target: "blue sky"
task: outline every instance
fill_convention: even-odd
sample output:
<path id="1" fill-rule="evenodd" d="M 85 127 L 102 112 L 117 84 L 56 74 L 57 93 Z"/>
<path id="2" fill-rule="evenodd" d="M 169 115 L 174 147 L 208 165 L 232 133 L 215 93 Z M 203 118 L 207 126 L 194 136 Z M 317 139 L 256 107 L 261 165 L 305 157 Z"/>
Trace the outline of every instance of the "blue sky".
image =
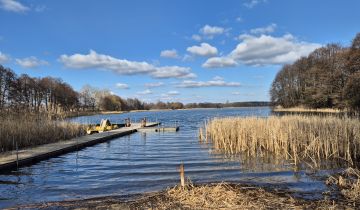
<path id="1" fill-rule="evenodd" d="M 356 0 L 341 1 L 337 0 L 229 0 L 225 1 L 215 0 L 180 1 L 156 0 L 107 1 L 83 0 L 70 1 L 30 0 L 0 0 L 0 63 L 12 69 L 18 74 L 25 73 L 35 77 L 52 76 L 61 78 L 79 91 L 86 84 L 100 88 L 105 88 L 122 97 L 137 97 L 145 101 L 162 101 L 201 102 L 250 101 L 269 100 L 269 89 L 272 81 L 283 64 L 290 63 L 302 56 L 306 56 L 314 49 L 328 43 L 338 43 L 348 46 L 356 33 L 360 31 L 360 1 Z"/>

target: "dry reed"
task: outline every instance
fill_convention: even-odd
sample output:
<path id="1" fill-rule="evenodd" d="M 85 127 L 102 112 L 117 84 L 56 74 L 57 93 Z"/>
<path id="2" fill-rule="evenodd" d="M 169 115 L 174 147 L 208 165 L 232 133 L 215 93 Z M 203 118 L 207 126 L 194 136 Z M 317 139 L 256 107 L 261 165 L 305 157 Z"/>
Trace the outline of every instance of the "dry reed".
<path id="1" fill-rule="evenodd" d="M 360 156 L 360 123 L 358 119 L 345 118 L 310 116 L 303 116 L 296 115 L 292 116 L 283 116 L 281 117 L 273 116 L 266 118 L 251 117 L 243 118 L 234 117 L 228 118 L 216 118 L 207 123 L 206 128 L 206 137 L 210 138 L 213 143 L 215 148 L 219 149 L 228 154 L 233 154 L 240 153 L 255 157 L 263 154 L 269 152 L 278 157 L 289 159 L 293 161 L 296 166 L 302 163 L 307 163 L 313 167 L 319 167 L 322 160 L 343 160 L 351 164 Z"/>
<path id="2" fill-rule="evenodd" d="M 257 187 L 245 186 L 237 184 L 220 183 L 218 184 L 212 184 L 195 186 L 191 184 L 185 186 L 185 189 L 179 185 L 161 192 L 153 193 L 148 193 L 130 200 L 122 200 L 116 197 L 111 197 L 97 198 L 85 200 L 79 200 L 45 203 L 22 206 L 19 208 L 34 209 L 44 208 L 59 209 L 127 209 L 175 209 L 184 210 L 197 209 L 201 210 L 210 209 L 296 209 L 354 209 L 357 208 L 345 202 L 329 200 L 330 199 L 316 200 L 306 200 L 294 197 L 285 191 L 270 191 Z"/>
<path id="3" fill-rule="evenodd" d="M 16 143 L 19 149 L 22 148 L 44 144 L 56 142 L 61 140 L 65 140 L 86 134 L 85 129 L 83 125 L 72 123 L 65 121 L 59 121 L 51 120 L 44 116 L 20 115 L 15 116 L 2 116 L 0 119 L 0 152 L 8 151 L 16 149 Z"/>
<path id="4" fill-rule="evenodd" d="M 360 197 L 360 171 L 357 169 L 352 168 L 348 168 L 341 173 L 337 175 L 333 176 L 331 176 L 327 179 L 326 184 L 331 185 L 335 185 L 341 190 L 341 194 L 348 199 L 352 201 L 358 201 Z"/>
<path id="5" fill-rule="evenodd" d="M 218 183 L 220 184 L 208 185 L 202 185 L 198 186 L 188 185 L 185 189 L 179 186 L 170 189 L 166 192 L 168 199 L 179 203 L 182 208 L 180 209 L 336 209 L 341 206 L 329 200 L 313 201 L 307 201 L 294 198 L 287 193 L 277 194 L 258 187 L 250 187 L 224 183 Z M 158 205 L 158 209 L 171 209 L 171 206 L 167 205 Z"/>
<path id="6" fill-rule="evenodd" d="M 345 110 L 336 109 L 330 108 L 322 108 L 316 109 L 300 107 L 285 108 L 279 107 L 275 107 L 274 106 L 273 111 L 278 112 L 290 112 L 307 113 L 343 113 L 347 111 Z"/>

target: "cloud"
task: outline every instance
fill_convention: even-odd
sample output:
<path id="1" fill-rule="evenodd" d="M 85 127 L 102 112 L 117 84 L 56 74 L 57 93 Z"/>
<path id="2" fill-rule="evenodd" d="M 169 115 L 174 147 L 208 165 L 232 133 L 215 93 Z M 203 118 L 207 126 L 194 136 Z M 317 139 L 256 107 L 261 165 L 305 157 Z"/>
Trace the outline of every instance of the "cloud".
<path id="1" fill-rule="evenodd" d="M 201 41 L 202 39 L 202 37 L 200 35 L 196 34 L 194 34 L 194 36 L 193 34 L 191 38 L 196 41 Z"/>
<path id="2" fill-rule="evenodd" d="M 166 66 L 162 67 L 157 67 L 155 71 L 150 74 L 155 78 L 163 79 L 170 78 L 176 78 L 183 79 L 196 78 L 196 74 L 190 72 L 191 70 L 191 69 L 187 67 L 171 66 Z"/>
<path id="3" fill-rule="evenodd" d="M 238 37 L 240 42 L 232 52 L 227 55 L 220 57 L 211 57 L 201 66 L 205 68 L 217 68 L 234 67 L 243 64 L 253 66 L 276 65 L 281 65 L 294 62 L 301 57 L 306 56 L 316 49 L 322 46 L 317 43 L 312 43 L 300 41 L 290 34 L 286 34 L 282 36 L 278 37 L 263 34 L 257 36 L 255 35 L 243 34 Z"/>
<path id="4" fill-rule="evenodd" d="M 165 84 L 161 82 L 157 82 L 155 83 L 145 83 L 144 86 L 148 88 L 152 88 L 159 87 L 164 85 Z"/>
<path id="5" fill-rule="evenodd" d="M 121 83 L 117 83 L 116 86 L 117 88 L 122 89 L 129 89 L 129 86 L 127 84 Z"/>
<path id="6" fill-rule="evenodd" d="M 193 73 L 191 73 L 191 68 L 187 67 L 173 66 L 165 66 L 161 67 L 145 62 L 130 61 L 125 59 L 121 59 L 115 58 L 109 55 L 99 54 L 93 50 L 90 50 L 89 54 L 85 54 L 61 55 L 59 61 L 63 63 L 65 67 L 69 68 L 80 69 L 91 69 L 89 68 L 109 70 L 116 73 L 123 75 L 127 75 L 146 74 L 151 76 L 155 78 L 178 78 L 182 79 L 189 78 L 193 78 L 197 76 Z"/>
<path id="7" fill-rule="evenodd" d="M 210 45 L 211 44 L 205 43 L 201 43 L 200 46 L 192 46 L 187 48 L 187 51 L 192 54 L 194 55 L 203 56 L 213 56 L 217 54 L 218 52 L 217 48 Z"/>
<path id="8" fill-rule="evenodd" d="M 146 90 L 138 92 L 136 93 L 139 95 L 149 95 L 154 93 L 149 89 L 146 89 Z"/>
<path id="9" fill-rule="evenodd" d="M 29 10 L 30 10 L 30 8 L 24 5 L 17 1 L 13 0 L 0 0 L 0 8 L 7 11 L 19 13 L 23 13 Z"/>
<path id="10" fill-rule="evenodd" d="M 182 61 L 186 61 L 184 62 L 191 61 L 192 61 L 196 58 L 194 57 L 196 56 L 192 55 L 185 54 L 182 59 Z"/>
<path id="11" fill-rule="evenodd" d="M 16 59 L 16 63 L 22 67 L 25 68 L 35 68 L 40 66 L 49 65 L 49 63 L 47 61 L 41 60 L 35 57 L 36 56 L 32 56 L 30 57 L 29 57 L 21 59 Z"/>
<path id="12" fill-rule="evenodd" d="M 241 86 L 241 84 L 237 82 L 226 82 L 220 77 L 216 77 L 209 81 L 200 81 L 186 80 L 176 85 L 176 87 L 181 88 L 192 88 L 209 87 L 237 87 Z"/>
<path id="13" fill-rule="evenodd" d="M 238 22 L 243 22 L 244 21 L 242 17 L 237 17 L 235 20 Z"/>
<path id="14" fill-rule="evenodd" d="M 232 67 L 237 66 L 237 62 L 231 58 L 227 57 L 211 57 L 213 58 L 209 58 L 202 66 L 202 67 L 207 68 L 217 68 Z"/>
<path id="15" fill-rule="evenodd" d="M 254 96 L 257 94 L 250 92 L 252 93 L 242 93 L 238 91 L 231 92 L 232 95 L 236 95 L 240 96 L 238 95 L 245 96 Z"/>
<path id="16" fill-rule="evenodd" d="M 177 91 L 171 91 L 167 92 L 167 95 L 177 95 L 181 94 Z"/>
<path id="17" fill-rule="evenodd" d="M 0 53 L 0 64 L 2 64 L 8 62 L 10 60 L 10 56 L 5 54 L 1 52 Z"/>
<path id="18" fill-rule="evenodd" d="M 224 80 L 224 78 L 219 76 L 215 76 L 214 78 L 213 76 L 213 80 Z"/>
<path id="19" fill-rule="evenodd" d="M 252 29 L 251 28 L 250 33 L 255 34 L 263 34 L 270 33 L 274 32 L 277 26 L 277 25 L 273 23 L 265 27 L 263 27 Z"/>
<path id="20" fill-rule="evenodd" d="M 266 0 L 250 0 L 243 4 L 244 6 L 250 9 L 261 3 L 264 3 L 268 1 Z"/>
<path id="21" fill-rule="evenodd" d="M 271 65 L 291 63 L 303 56 L 306 56 L 313 51 L 322 45 L 315 43 L 311 43 L 300 41 L 290 34 L 285 35 L 280 37 L 276 37 L 268 35 L 263 35 L 258 36 L 248 35 L 241 35 L 239 38 L 241 41 L 237 46 L 228 56 L 236 61 L 243 63 L 247 65 L 253 65 L 257 66 L 262 65 Z"/>
<path id="22" fill-rule="evenodd" d="M 179 95 L 181 94 L 177 91 L 169 91 L 166 93 L 164 93 L 159 96 L 161 96 L 160 100 L 173 100 L 173 97 L 177 95 Z"/>
<path id="23" fill-rule="evenodd" d="M 172 50 L 165 50 L 161 51 L 160 55 L 161 57 L 170 58 L 175 58 L 173 59 L 179 58 L 179 55 L 178 55 L 176 50 L 174 49 L 170 49 Z"/>
<path id="24" fill-rule="evenodd" d="M 206 25 L 200 29 L 199 32 L 205 36 L 208 36 L 206 37 L 211 38 L 217 35 L 223 34 L 225 31 L 225 29 L 221 27 L 215 26 Z"/>

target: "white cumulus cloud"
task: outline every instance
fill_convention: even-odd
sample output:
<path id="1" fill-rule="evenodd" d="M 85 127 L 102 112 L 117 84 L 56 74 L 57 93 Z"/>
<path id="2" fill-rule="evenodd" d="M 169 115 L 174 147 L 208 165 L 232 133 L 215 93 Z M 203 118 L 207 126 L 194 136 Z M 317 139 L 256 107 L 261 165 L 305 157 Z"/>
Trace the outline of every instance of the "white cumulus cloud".
<path id="1" fill-rule="evenodd" d="M 225 28 L 217 26 L 214 26 L 206 25 L 202 27 L 199 31 L 199 32 L 205 36 L 209 37 L 210 38 L 214 37 L 214 36 L 222 34 L 226 31 Z"/>
<path id="2" fill-rule="evenodd" d="M 173 66 L 165 66 L 163 67 L 156 67 L 156 71 L 152 72 L 151 75 L 155 78 L 163 79 L 170 78 L 177 78 L 182 79 L 195 78 L 197 74 L 191 73 L 191 69 L 187 67 Z"/>
<path id="3" fill-rule="evenodd" d="M 281 65 L 291 63 L 304 56 L 308 55 L 313 51 L 322 46 L 319 44 L 300 41 L 290 34 L 286 34 L 279 37 L 264 34 L 260 35 L 241 34 L 238 39 L 240 42 L 232 52 L 221 57 L 211 57 L 201 66 L 205 68 L 217 68 L 234 67 L 242 64 L 254 66 L 275 65 Z"/>
<path id="4" fill-rule="evenodd" d="M 49 63 L 47 61 L 41 60 L 35 57 L 36 56 L 32 56 L 30 57 L 29 57 L 21 59 L 16 59 L 16 63 L 22 67 L 25 68 L 35 68 L 40 66 L 49 65 Z"/>
<path id="5" fill-rule="evenodd" d="M 290 34 L 285 35 L 280 37 L 276 37 L 268 35 L 263 35 L 258 36 L 250 35 L 241 35 L 239 38 L 241 41 L 234 50 L 230 53 L 229 57 L 239 62 L 249 65 L 263 65 L 284 64 L 293 62 L 302 56 L 306 56 L 313 51 L 322 45 L 315 43 L 311 43 L 300 41 Z"/>
<path id="6" fill-rule="evenodd" d="M 201 41 L 202 39 L 202 37 L 201 36 L 197 34 L 193 34 L 191 38 L 196 41 Z"/>
<path id="7" fill-rule="evenodd" d="M 188 80 L 182 81 L 182 82 L 177 84 L 176 87 L 181 88 L 192 88 L 211 87 L 237 87 L 241 86 L 241 84 L 237 82 L 228 82 L 224 81 L 224 79 L 218 76 L 216 77 L 209 81 L 198 81 Z"/>
<path id="8" fill-rule="evenodd" d="M 255 34 L 265 34 L 274 32 L 277 26 L 277 25 L 273 23 L 265 27 L 261 27 L 253 29 L 250 30 L 250 33 Z"/>
<path id="9" fill-rule="evenodd" d="M 127 84 L 123 83 L 117 83 L 116 86 L 117 88 L 122 89 L 129 89 L 129 86 Z"/>
<path id="10" fill-rule="evenodd" d="M 233 59 L 229 57 L 213 57 L 211 58 L 210 58 L 206 61 L 205 62 L 202 66 L 202 67 L 207 68 L 218 68 L 233 67 L 237 65 L 237 62 Z"/>
<path id="11" fill-rule="evenodd" d="M 224 80 L 224 78 L 220 76 L 216 76 L 212 78 L 214 79 L 212 80 Z"/>
<path id="12" fill-rule="evenodd" d="M 31 9 L 30 8 L 17 1 L 13 0 L 0 0 L 0 8 L 2 8 L 4 10 L 18 13 L 22 13 L 27 11 Z"/>
<path id="13" fill-rule="evenodd" d="M 177 95 L 181 94 L 177 91 L 171 91 L 167 92 L 167 95 Z"/>
<path id="14" fill-rule="evenodd" d="M 187 51 L 192 54 L 194 55 L 203 56 L 212 56 L 217 55 L 218 51 L 216 47 L 214 47 L 207 43 L 201 43 L 200 46 L 192 46 L 187 48 Z"/>
<path id="15" fill-rule="evenodd" d="M 0 64 L 3 64 L 9 61 L 10 60 L 10 56 L 7 55 L 1 52 L 0 53 Z"/>
<path id="16" fill-rule="evenodd" d="M 174 49 L 170 49 L 172 50 L 165 50 L 161 51 L 160 55 L 161 57 L 170 58 L 175 58 L 173 59 L 179 58 L 179 56 L 176 50 Z"/>
<path id="17" fill-rule="evenodd" d="M 121 59 L 115 58 L 109 55 L 99 54 L 93 50 L 90 50 L 89 54 L 79 54 L 67 55 L 65 54 L 60 56 L 59 61 L 63 63 L 65 67 L 69 68 L 80 69 L 91 69 L 89 68 L 109 70 L 119 74 L 125 75 L 146 74 L 151 76 L 155 78 L 193 78 L 197 76 L 193 73 L 191 73 L 191 68 L 187 67 L 173 66 L 163 66 L 161 67 L 145 62 L 130 61 L 125 59 Z"/>

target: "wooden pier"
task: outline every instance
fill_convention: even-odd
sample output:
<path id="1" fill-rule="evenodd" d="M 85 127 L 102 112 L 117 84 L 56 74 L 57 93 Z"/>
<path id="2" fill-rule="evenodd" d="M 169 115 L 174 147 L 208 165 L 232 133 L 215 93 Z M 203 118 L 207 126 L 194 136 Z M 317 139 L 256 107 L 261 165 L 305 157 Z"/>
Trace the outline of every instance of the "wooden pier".
<path id="1" fill-rule="evenodd" d="M 177 127 L 147 127 L 138 129 L 139 132 L 177 132 L 179 130 L 179 126 L 175 126 Z"/>
<path id="2" fill-rule="evenodd" d="M 105 142 L 112 139 L 130 134 L 136 132 L 141 129 L 145 129 L 160 125 L 162 123 L 156 122 L 148 122 L 146 128 L 141 128 L 141 123 L 132 123 L 131 127 L 124 127 L 117 129 L 100 133 L 93 134 L 80 137 L 64 141 L 42 145 L 36 147 L 20 150 L 18 152 L 14 151 L 3 153 L 5 154 L 0 154 L 0 171 L 10 170 L 16 168 L 26 165 L 29 165 L 39 161 L 54 157 L 70 152 L 82 149 L 82 148 L 94 145 L 100 143 Z"/>

